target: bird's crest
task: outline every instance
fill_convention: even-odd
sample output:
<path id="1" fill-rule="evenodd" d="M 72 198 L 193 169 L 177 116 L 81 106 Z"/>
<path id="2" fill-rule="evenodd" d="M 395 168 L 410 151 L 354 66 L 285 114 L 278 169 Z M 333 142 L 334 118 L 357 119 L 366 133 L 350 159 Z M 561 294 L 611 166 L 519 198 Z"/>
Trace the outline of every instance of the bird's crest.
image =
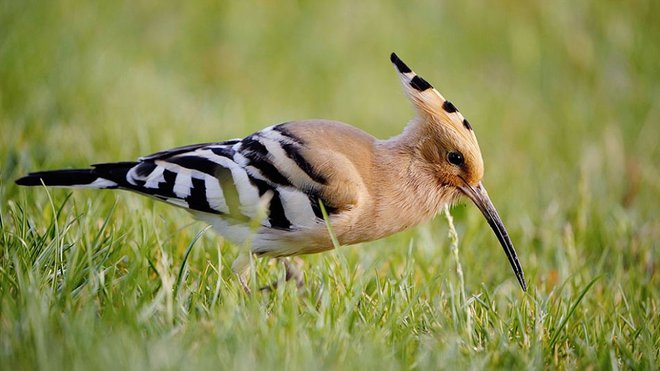
<path id="1" fill-rule="evenodd" d="M 436 121 L 453 126 L 458 131 L 466 131 L 472 132 L 472 128 L 470 124 L 452 103 L 444 98 L 434 87 L 423 78 L 410 69 L 395 53 L 391 53 L 390 59 L 396 68 L 405 91 L 418 113 L 423 118 L 432 118 Z"/>

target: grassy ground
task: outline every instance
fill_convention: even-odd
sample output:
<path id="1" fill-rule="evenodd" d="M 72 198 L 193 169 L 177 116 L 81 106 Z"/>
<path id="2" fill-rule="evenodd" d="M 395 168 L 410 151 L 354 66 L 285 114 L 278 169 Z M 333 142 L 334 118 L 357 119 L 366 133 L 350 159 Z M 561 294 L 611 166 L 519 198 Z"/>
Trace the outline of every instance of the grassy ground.
<path id="1" fill-rule="evenodd" d="M 658 1 L 579 1 L 423 2 L 337 1 L 331 5 L 314 2 L 190 2 L 168 6 L 155 1 L 122 4 L 66 0 L 55 2 L 2 0 L 0 8 L 0 369 L 310 369 L 492 368 L 657 369 L 660 343 L 658 264 L 660 184 L 660 30 Z M 270 294 L 245 296 L 229 270 L 237 249 L 191 221 L 185 212 L 126 193 L 16 188 L 12 180 L 30 170 L 84 166 L 90 163 L 130 159 L 171 146 L 244 136 L 271 123 L 318 116 L 346 121 L 384 138 L 398 133 L 412 114 L 387 57 L 393 50 L 456 104 L 476 128 L 486 163 L 485 185 L 504 219 L 526 270 L 530 292 L 522 294 L 491 231 L 472 204 L 452 209 L 458 236 L 458 261 L 454 257 L 444 217 L 383 240 L 304 258 L 307 290 L 301 294 L 288 285 Z M 282 274 L 280 267 L 257 261 L 257 280 L 264 283 Z M 464 268 L 464 286 L 456 272 L 458 263 Z"/>

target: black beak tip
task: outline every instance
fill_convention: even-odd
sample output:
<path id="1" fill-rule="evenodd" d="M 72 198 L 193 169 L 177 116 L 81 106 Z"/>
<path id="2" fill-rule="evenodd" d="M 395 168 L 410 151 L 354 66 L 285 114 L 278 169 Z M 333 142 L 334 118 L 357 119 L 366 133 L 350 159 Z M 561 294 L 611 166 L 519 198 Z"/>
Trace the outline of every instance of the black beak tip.
<path id="1" fill-rule="evenodd" d="M 527 287 L 522 268 L 518 260 L 517 254 L 500 217 L 490 199 L 485 189 L 481 183 L 473 187 L 469 183 L 465 182 L 465 186 L 460 187 L 464 194 L 470 198 L 480 210 L 486 219 L 488 223 L 497 237 L 507 257 L 513 271 L 523 291 L 527 292 Z"/>

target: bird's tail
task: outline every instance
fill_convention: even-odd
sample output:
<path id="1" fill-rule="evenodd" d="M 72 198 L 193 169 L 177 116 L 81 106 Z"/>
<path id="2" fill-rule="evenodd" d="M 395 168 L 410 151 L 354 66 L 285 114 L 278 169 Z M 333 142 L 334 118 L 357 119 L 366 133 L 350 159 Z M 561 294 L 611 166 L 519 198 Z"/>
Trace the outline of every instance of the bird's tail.
<path id="1" fill-rule="evenodd" d="M 73 169 L 44 171 L 31 173 L 26 176 L 15 180 L 16 184 L 23 186 L 38 186 L 42 185 L 58 187 L 83 188 L 104 189 L 112 189 L 122 187 L 127 181 L 126 175 L 129 170 L 137 164 L 136 162 L 119 162 L 117 163 L 94 164 L 90 169 Z"/>

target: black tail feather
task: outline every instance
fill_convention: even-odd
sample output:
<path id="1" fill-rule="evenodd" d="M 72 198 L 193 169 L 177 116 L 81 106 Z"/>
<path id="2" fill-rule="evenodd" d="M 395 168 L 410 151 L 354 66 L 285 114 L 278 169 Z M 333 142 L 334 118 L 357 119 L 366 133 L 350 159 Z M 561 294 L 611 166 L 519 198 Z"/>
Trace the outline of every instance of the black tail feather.
<path id="1" fill-rule="evenodd" d="M 122 162 L 118 163 L 95 164 L 91 169 L 75 169 L 44 171 L 31 173 L 24 177 L 17 179 L 15 183 L 22 186 L 39 186 L 41 185 L 61 187 L 79 187 L 102 188 L 116 188 L 126 183 L 126 175 L 130 168 L 136 165 L 136 162 Z"/>
<path id="2" fill-rule="evenodd" d="M 94 174 L 92 169 L 80 169 L 78 170 L 62 170 L 46 171 L 31 173 L 24 177 L 20 178 L 15 181 L 17 185 L 28 186 L 40 186 L 42 183 L 48 186 L 72 186 L 90 184 L 100 177 Z"/>

